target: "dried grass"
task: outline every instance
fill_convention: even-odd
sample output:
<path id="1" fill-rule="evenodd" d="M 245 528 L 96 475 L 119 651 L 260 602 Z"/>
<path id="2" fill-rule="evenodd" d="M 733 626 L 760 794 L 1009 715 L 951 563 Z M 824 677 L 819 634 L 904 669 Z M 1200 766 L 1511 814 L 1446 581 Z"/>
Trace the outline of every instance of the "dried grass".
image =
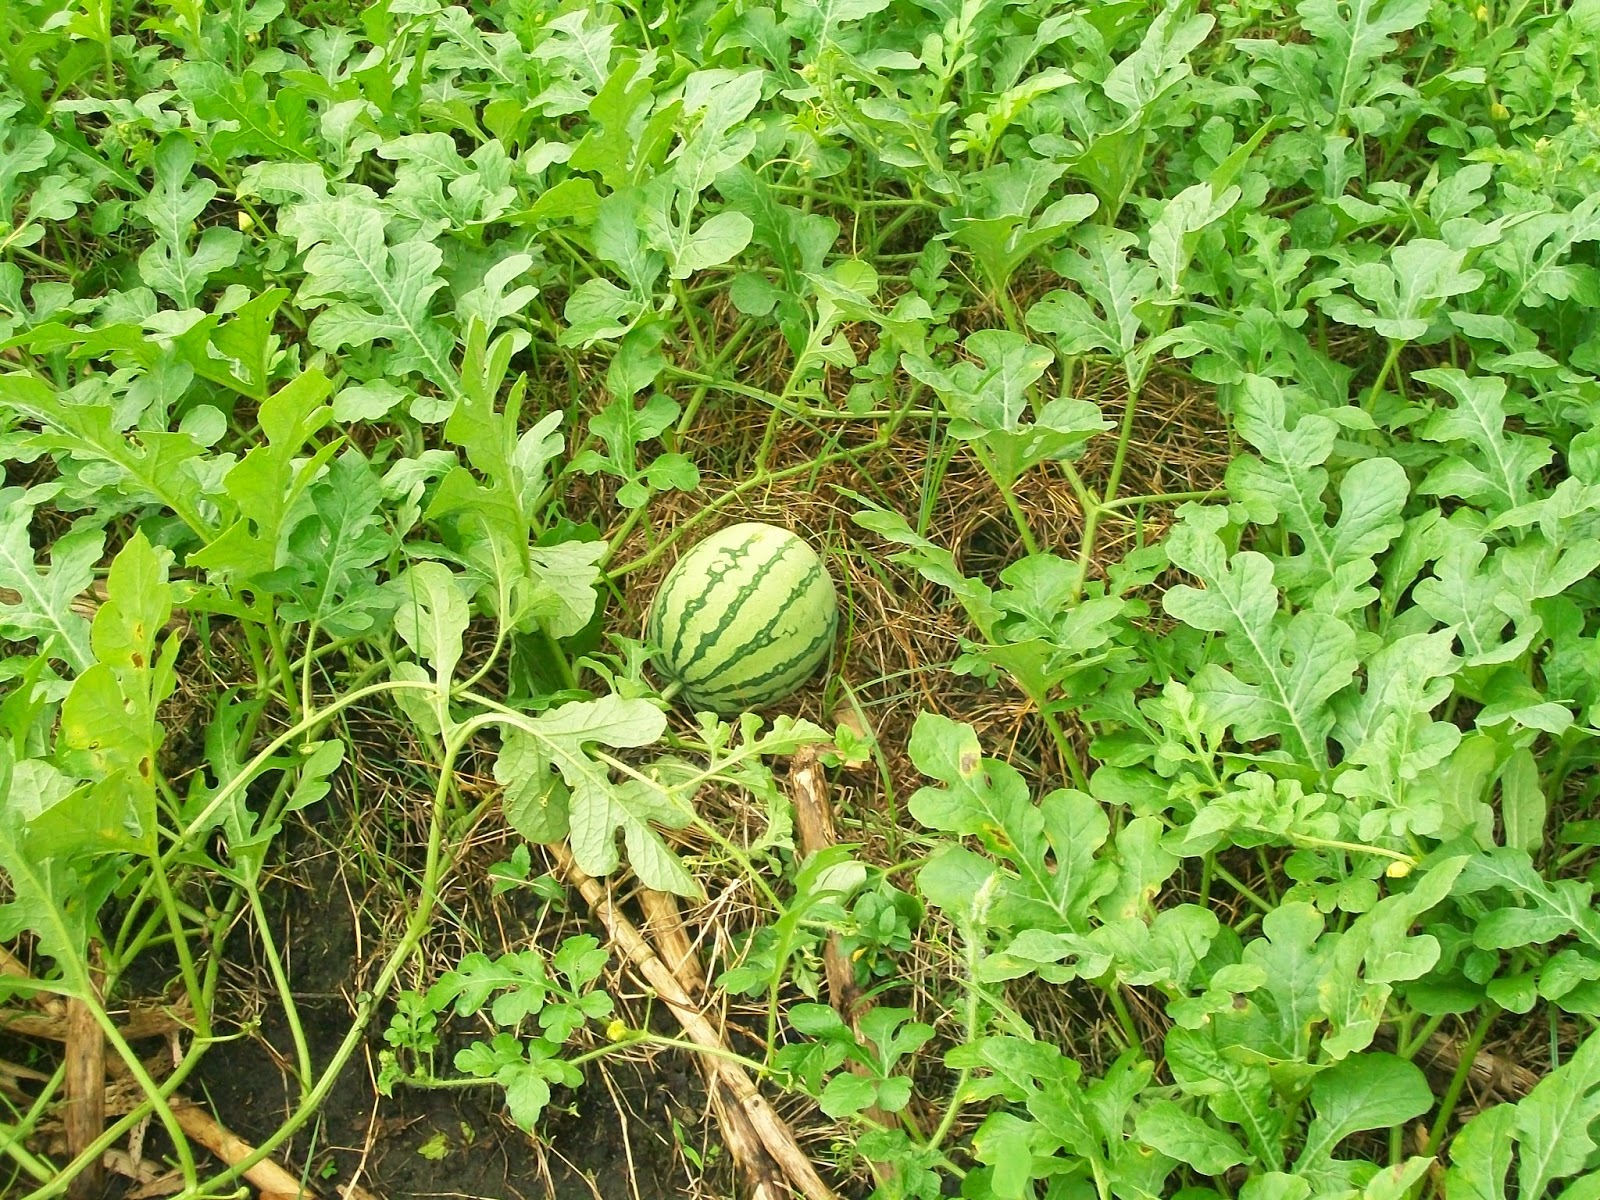
<path id="1" fill-rule="evenodd" d="M 1021 693 L 950 672 L 966 622 L 946 592 L 890 560 L 895 549 L 854 524 L 851 492 L 884 498 L 912 519 L 934 479 L 926 526 L 930 537 L 950 549 L 963 571 L 991 581 L 1023 551 L 994 484 L 965 452 L 931 441 L 927 425 L 908 420 L 888 446 L 740 496 L 694 535 L 743 519 L 781 523 L 823 547 L 848 605 L 845 632 L 830 672 L 783 707 L 827 726 L 852 710 L 864 720 L 879 744 L 883 767 L 840 771 L 831 782 L 839 837 L 880 866 L 903 860 L 912 831 L 903 808 L 921 781 L 904 750 L 918 712 L 931 710 L 971 724 L 989 753 L 1034 765 L 1038 787 L 1055 786 L 1062 776 L 1054 748 Z M 328 807 L 291 834 L 293 857 L 275 870 L 272 887 L 287 913 L 315 892 L 344 897 L 354 961 L 327 987 L 319 966 L 291 957 L 291 970 L 310 998 L 355 1001 L 409 917 L 424 851 L 434 768 L 428 747 L 387 708 L 347 710 L 336 731 L 351 747 Z M 521 888 L 495 895 L 484 885 L 489 865 L 509 857 L 516 843 L 492 803 L 459 839 L 461 861 L 443 883 L 436 926 L 401 984 L 421 988 L 475 950 L 495 954 L 596 931 L 585 912 L 545 904 Z M 1184 376 L 1157 371 L 1145 386 L 1122 481 L 1125 495 L 1204 490 L 1219 485 L 1229 449 L 1210 396 Z M 647 524 L 616 549 L 617 562 L 637 557 L 745 477 L 769 411 L 746 399 L 709 394 L 682 446 L 703 468 L 699 490 L 656 497 Z M 939 1036 L 918 1063 L 919 1122 L 937 1122 L 951 1078 L 939 1062 L 944 1046 L 961 1035 L 953 983 L 964 971 L 953 932 L 931 919 L 880 997 L 935 1025 Z M 746 935 L 772 918 L 759 892 L 701 838 L 687 832 L 676 839 L 701 868 L 706 901 L 683 911 L 709 979 L 738 962 Z M 607 1102 L 636 1150 L 676 1119 L 709 1145 L 706 1112 L 647 1082 L 677 1068 L 658 1051 L 633 1050 L 590 1073 L 587 1112 Z M 1093 1069 L 1120 1050 L 1114 1018 L 1096 990 L 1034 984 L 1013 987 L 1009 999 L 1043 1036 L 1055 1038 Z M 217 688 L 251 681 L 249 657 L 219 628 L 206 653 L 185 655 L 190 673 L 173 704 L 174 728 L 203 730 Z M 1084 513 L 1061 471 L 1041 468 L 1018 490 L 1018 501 L 1046 550 L 1076 557 Z M 244 919 L 224 983 L 223 1008 L 288 1068 L 280 1046 L 268 1045 L 273 991 Z M 864 1182 L 868 1165 L 854 1153 L 854 1131 L 830 1123 L 803 1099 L 787 1097 L 778 1106 L 809 1152 Z M 815 427 L 787 420 L 773 448 L 773 467 L 803 466 L 840 446 L 866 444 L 877 431 L 871 423 Z M 528 404 L 598 405 L 599 372 L 553 360 L 538 364 Z M 769 814 L 743 792 L 711 788 L 696 803 L 725 836 L 749 844 L 765 831 Z M 1159 536 L 1172 514 L 1159 503 L 1103 525 L 1095 570 Z M 766 1028 L 765 999 L 720 995 L 711 1018 L 733 1047 L 759 1055 Z M 675 552 L 625 576 L 607 627 L 631 632 Z M 577 479 L 563 502 L 570 518 L 616 527 L 612 480 Z M 491 740 L 462 758 L 455 781 L 464 810 L 494 796 Z M 659 1019 L 655 999 L 618 963 L 605 981 L 627 1022 L 643 1027 Z M 1080 371 L 1074 391 L 1120 422 L 1126 397 L 1118 373 Z M 704 1175 L 683 1161 L 683 1196 L 726 1194 L 715 1172 Z M 1099 439 L 1079 468 L 1092 487 L 1104 482 L 1110 439 Z M 1162 1017 L 1153 1007 L 1134 1008 L 1148 1045 L 1158 1045 Z M 487 632 L 473 631 L 464 660 L 471 671 L 492 651 Z M 560 1144 L 538 1143 L 547 1187 L 559 1167 Z M 173 761 L 202 761 L 193 737 L 175 742 Z M 772 377 L 747 382 L 778 389 L 785 355 L 774 345 Z M 852 381 L 834 371 L 822 394 L 838 401 Z M 318 666 L 332 688 L 343 664 L 333 657 Z M 866 352 L 874 331 L 845 331 Z M 503 692 L 507 681 L 492 673 L 481 686 Z M 288 926 L 275 931 L 281 946 L 294 943 Z M 805 998 L 791 986 L 782 1002 Z M 373 1139 L 386 1129 L 374 1116 Z M 686 404 L 691 387 L 673 391 Z"/>

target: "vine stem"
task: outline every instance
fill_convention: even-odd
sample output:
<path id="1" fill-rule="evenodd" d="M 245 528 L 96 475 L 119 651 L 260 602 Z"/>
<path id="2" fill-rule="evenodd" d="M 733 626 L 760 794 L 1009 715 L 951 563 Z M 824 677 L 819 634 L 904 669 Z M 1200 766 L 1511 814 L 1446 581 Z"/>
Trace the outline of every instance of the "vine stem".
<path id="1" fill-rule="evenodd" d="M 1082 595 L 1088 580 L 1090 566 L 1093 560 L 1100 519 L 1105 510 L 1097 501 L 1085 512 L 1085 521 L 1078 559 L 1077 578 L 1074 583 L 1071 599 L 1075 603 Z"/>
<path id="2" fill-rule="evenodd" d="M 307 715 L 273 739 L 246 764 L 237 775 L 215 793 L 198 815 L 189 822 L 166 854 L 174 856 L 208 826 L 222 806 L 251 781 L 274 755 L 339 712 L 375 695 L 404 690 L 436 691 L 438 685 L 432 681 L 410 680 L 385 680 L 354 690 L 330 702 L 326 707 Z M 160 861 L 165 868 L 166 855 Z"/>
<path id="3" fill-rule="evenodd" d="M 672 292 L 684 315 L 696 356 L 699 361 L 704 361 L 707 357 L 705 344 L 697 321 L 694 316 L 693 308 L 681 279 L 673 279 L 671 285 Z"/>
<path id="4" fill-rule="evenodd" d="M 843 411 L 801 405 L 766 390 L 715 377 L 685 368 L 669 365 L 663 372 L 708 389 L 713 389 L 755 400 L 770 407 L 779 408 L 786 414 L 800 420 L 852 422 L 883 419 L 897 415 L 930 419 L 940 415 L 933 410 L 921 409 L 902 413 L 898 410 L 882 408 L 859 411 Z"/>
<path id="5" fill-rule="evenodd" d="M 904 405 L 897 410 L 876 436 L 861 445 L 820 455 L 804 463 L 777 470 L 761 469 L 704 505 L 691 517 L 678 525 L 664 538 L 638 557 L 607 572 L 607 581 L 614 583 L 623 576 L 653 563 L 683 537 L 747 492 L 786 479 L 818 471 L 828 465 L 878 451 L 890 445 L 901 424 L 912 411 L 921 389 L 913 387 L 907 393 Z M 604 567 L 616 545 L 614 540 L 600 564 Z"/>
<path id="6" fill-rule="evenodd" d="M 1417 857 L 1372 844 L 1362 844 L 1332 839 L 1324 839 L 1306 835 L 1292 835 L 1292 840 L 1299 844 L 1324 848 L 1338 849 L 1354 854 L 1372 854 L 1387 858 L 1408 868 L 1416 867 L 1418 861 Z"/>
<path id="7" fill-rule="evenodd" d="M 1140 397 L 1139 389 L 1131 386 L 1118 432 L 1118 438 L 1112 465 L 1106 484 L 1099 501 L 1100 508 L 1115 501 L 1125 466 Z"/>
<path id="8" fill-rule="evenodd" d="M 1205 502 L 1223 496 L 1224 490 L 1212 489 L 1155 494 L 1148 494 L 1129 496 L 1101 502 L 1099 506 L 1103 511 L 1111 511 L 1151 504 L 1164 503 Z"/>
<path id="9" fill-rule="evenodd" d="M 707 503 L 694 515 L 677 525 L 671 533 L 638 557 L 610 570 L 607 577 L 613 582 L 656 561 L 673 545 L 735 500 L 752 490 L 795 476 L 807 473 L 835 462 L 881 449 L 889 443 L 887 437 L 882 434 L 861 446 L 833 452 L 798 465 L 777 470 L 758 471 Z"/>
<path id="10" fill-rule="evenodd" d="M 188 1182 L 194 1179 L 192 1155 L 166 1100 L 199 1061 L 200 1053 L 190 1053 L 161 1086 L 150 1077 L 100 1005 L 91 1002 L 91 1012 L 146 1097 L 148 1109 L 143 1104 L 108 1129 L 30 1200 L 43 1200 L 56 1195 L 141 1117 L 141 1111 L 154 1111 L 173 1140 Z M 170 861 L 204 829 L 222 806 L 252 781 L 272 756 L 340 711 L 374 695 L 404 689 L 436 691 L 437 683 L 419 681 L 389 680 L 356 689 L 315 713 L 307 714 L 267 745 L 212 797 L 204 809 L 185 828 L 165 854 L 151 856 L 155 885 L 165 908 L 172 900 L 167 873 Z M 197 1033 L 195 1049 L 206 1047 L 212 1040 L 206 1015 L 208 1003 L 196 1004 Z M 209 996 L 210 987 L 200 987 L 197 979 L 186 978 L 186 987 L 198 987 L 202 1002 Z M 306 1093 L 303 1104 L 326 1096 L 326 1087 L 321 1092 Z M 174 933 L 181 954 L 187 946 L 181 934 Z M 302 1121 L 311 1114 L 308 1108 Z"/>
<path id="11" fill-rule="evenodd" d="M 1029 555 L 1038 555 L 1039 546 L 1026 515 L 1014 495 L 1014 480 L 1003 480 L 993 456 L 987 451 L 981 442 L 975 441 L 970 443 L 972 451 L 996 485 L 1005 506 L 1022 540 L 1024 547 Z"/>
<path id="12" fill-rule="evenodd" d="M 1130 1049 L 1142 1048 L 1142 1040 L 1136 1023 L 1122 993 L 1121 984 L 1113 978 L 1104 990 L 1109 999 Z"/>
<path id="13" fill-rule="evenodd" d="M 267 1157 L 317 1113 L 360 1043 L 378 1006 L 421 943 L 431 923 L 443 872 L 444 812 L 454 778 L 453 765 L 461 749 L 478 729 L 491 723 L 490 714 L 480 714 L 456 727 L 446 741 L 432 800 L 427 850 L 417 903 L 399 945 L 389 957 L 371 991 L 364 994 L 353 1023 L 314 1087 L 304 1094 L 296 1111 L 251 1153 L 205 1183 L 209 1192 L 230 1184 Z"/>
<path id="14" fill-rule="evenodd" d="M 1388 351 L 1366 399 L 1364 410 L 1370 414 L 1389 375 L 1396 365 L 1404 343 L 1396 340 L 1390 340 Z"/>
<path id="15" fill-rule="evenodd" d="M 1133 386 L 1130 379 L 1129 393 L 1120 424 L 1112 465 L 1104 488 L 1098 498 L 1086 491 L 1080 492 L 1080 501 L 1085 502 L 1085 520 L 1078 559 L 1078 578 L 1075 583 L 1072 598 L 1074 602 L 1081 596 L 1088 580 L 1090 566 L 1093 561 L 1101 519 L 1116 502 L 1116 496 L 1125 466 L 1139 400 L 1139 389 Z"/>
<path id="16" fill-rule="evenodd" d="M 675 1049 L 730 1061 L 763 1078 L 770 1070 L 762 1063 L 722 1047 L 704 1046 L 691 1041 L 656 1034 L 643 1030 L 630 1030 L 621 1039 L 569 1059 L 569 1065 L 578 1066 L 606 1055 L 638 1045 L 657 1046 L 666 1049 Z"/>
<path id="17" fill-rule="evenodd" d="M 13 1135 L 5 1138 L 3 1146 L 5 1153 L 26 1173 L 41 1183 L 47 1183 L 54 1177 L 54 1173 L 49 1166 L 25 1149 L 20 1136 Z"/>
<path id="18" fill-rule="evenodd" d="M 394 953 L 390 956 L 372 990 L 362 995 L 352 1025 L 314 1087 L 305 1093 L 293 1114 L 257 1150 L 199 1188 L 190 1171 L 190 1194 L 207 1194 L 241 1177 L 245 1171 L 271 1154 L 316 1114 L 351 1056 L 359 1046 L 376 1008 L 426 933 L 436 902 L 441 869 L 444 805 L 450 791 L 453 762 L 462 744 L 487 721 L 476 717 L 460 726 L 447 744 L 434 794 L 427 853 L 417 906 Z M 265 748 L 224 788 L 193 824 L 200 826 L 231 791 L 248 782 L 271 755 L 324 719 L 370 695 L 405 689 L 437 691 L 438 683 L 418 681 L 387 681 L 354 691 L 286 731 Z M 97 1010 L 95 1014 L 117 1052 L 130 1060 L 130 1071 L 145 1093 L 147 1103 L 164 1121 L 172 1115 L 166 1099 L 178 1088 L 200 1058 L 192 1052 L 160 1086 L 150 1078 L 107 1015 Z M 108 1129 L 44 1186 L 30 1194 L 26 1200 L 49 1200 L 64 1193 L 73 1180 L 141 1119 L 146 1106 L 141 1104 Z M 191 1158 L 180 1128 L 170 1131 L 181 1159 Z"/>
<path id="19" fill-rule="evenodd" d="M 190 1187 L 196 1186 L 197 1176 L 192 1150 L 166 1098 L 139 1058 L 98 1000 L 85 998 L 84 1002 L 109 1043 L 122 1061 L 129 1075 L 151 1101 L 156 1117 L 173 1142 L 186 1184 Z M 85 1168 L 80 1167 L 59 1181 L 61 1191 Z M 40 1196 L 53 1195 L 54 1180 Z"/>
<path id="20" fill-rule="evenodd" d="M 1089 780 L 1086 772 L 1070 742 L 1055 713 L 1051 711 L 1041 702 L 1036 701 L 1041 716 L 1055 743 L 1058 751 L 1065 763 L 1076 787 L 1084 791 L 1089 791 Z"/>
<path id="21" fill-rule="evenodd" d="M 1500 1011 L 1497 1006 L 1491 1005 L 1473 1029 L 1460 1053 L 1458 1064 L 1440 1104 L 1438 1115 L 1430 1131 L 1427 1144 L 1423 1151 L 1424 1156 L 1436 1155 L 1440 1148 L 1478 1052 Z"/>
<path id="22" fill-rule="evenodd" d="M 275 669 L 282 686 L 284 698 L 289 702 L 292 712 L 300 700 L 289 654 L 272 606 L 269 604 L 264 625 Z M 309 709 L 301 707 L 299 716 L 305 717 Z"/>
<path id="23" fill-rule="evenodd" d="M 249 900 L 270 974 L 283 1006 L 284 1017 L 294 1044 L 301 1097 L 305 1097 L 315 1074 L 308 1044 L 298 1010 L 275 940 L 270 931 L 268 916 L 262 903 L 259 892 L 252 879 L 247 885 Z"/>
<path id="24" fill-rule="evenodd" d="M 963 931 L 966 965 L 969 985 L 967 989 L 964 1017 L 966 1041 L 970 1045 L 978 1040 L 981 1010 L 979 996 L 976 986 L 978 966 L 978 939 L 970 929 Z M 954 1125 L 965 1099 L 963 1094 L 972 1069 L 964 1066 L 959 1072 L 946 1109 L 926 1144 L 928 1150 L 937 1152 Z"/>
<path id="25" fill-rule="evenodd" d="M 1234 890 L 1249 900 L 1263 912 L 1270 912 L 1275 906 L 1264 899 L 1219 862 L 1215 860 L 1214 854 L 1208 858 L 1214 873 Z"/>
<path id="26" fill-rule="evenodd" d="M 1420 1031 L 1413 1036 L 1408 1035 L 1406 1043 L 1399 1048 L 1400 1056 L 1409 1060 L 1414 1058 L 1443 1023 L 1447 1015 L 1441 1013 L 1428 1018 Z"/>
<path id="27" fill-rule="evenodd" d="M 185 991 L 193 1008 L 197 1035 L 203 1038 L 211 1037 L 210 1018 L 204 1003 L 204 996 L 188 941 L 183 932 L 182 917 L 168 877 L 159 855 L 151 854 L 152 872 L 161 906 L 171 930 Z"/>
<path id="28" fill-rule="evenodd" d="M 1002 493 L 1004 503 L 1012 516 L 1023 542 L 1025 548 L 1030 555 L 1038 555 L 1039 545 L 1032 531 L 1026 516 L 1010 488 L 1003 488 Z"/>
<path id="29" fill-rule="evenodd" d="M 50 1165 L 41 1160 L 26 1149 L 25 1144 L 63 1086 L 67 1068 L 62 1062 L 34 1100 L 29 1109 L 16 1124 L 0 1126 L 7 1136 L 0 1138 L 0 1147 L 26 1172 L 40 1182 L 47 1182 L 55 1175 Z"/>

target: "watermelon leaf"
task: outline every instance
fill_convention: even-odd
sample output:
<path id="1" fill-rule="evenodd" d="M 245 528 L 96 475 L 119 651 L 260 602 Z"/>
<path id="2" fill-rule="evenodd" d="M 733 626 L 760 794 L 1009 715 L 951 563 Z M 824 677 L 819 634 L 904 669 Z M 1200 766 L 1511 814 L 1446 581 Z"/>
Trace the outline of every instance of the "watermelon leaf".
<path id="1" fill-rule="evenodd" d="M 690 814 L 665 789 L 637 776 L 620 784 L 612 781 L 610 768 L 588 752 L 594 743 L 616 748 L 634 748 L 654 743 L 665 730 L 665 714 L 649 701 L 608 696 L 596 700 L 571 702 L 541 716 L 507 720 L 504 742 L 495 766 L 496 777 L 506 788 L 503 803 L 507 821 L 530 840 L 548 843 L 568 838 L 575 862 L 587 873 L 602 877 L 614 872 L 620 861 L 615 835 L 621 830 L 631 866 L 645 886 L 686 896 L 698 896 L 698 885 L 652 827 L 653 822 L 675 829 L 687 823 Z"/>
<path id="2" fill-rule="evenodd" d="M 35 508 L 17 488 L 0 489 L 0 558 L 0 588 L 16 597 L 0 595 L 0 635 L 14 641 L 37 639 L 41 653 L 66 663 L 76 673 L 92 664 L 89 622 L 70 607 L 73 600 L 93 582 L 93 567 L 102 554 L 104 531 L 83 525 L 54 540 L 49 571 L 39 570 L 28 532 Z"/>
<path id="3" fill-rule="evenodd" d="M 1451 1194 L 1478 1200 L 1504 1200 L 1507 1171 L 1515 1160 L 1520 1196 L 1543 1196 L 1552 1182 L 1590 1170 L 1586 1178 L 1593 1181 L 1592 1166 L 1596 1144 L 1590 1129 L 1600 1114 L 1600 1035 L 1591 1034 L 1572 1057 L 1542 1080 L 1527 1097 L 1515 1105 L 1497 1105 L 1475 1116 L 1454 1138 L 1445 1185 Z M 1592 1195 L 1579 1178 L 1566 1195 Z M 1510 1146 L 1514 1137 L 1516 1144 L 1515 1159 Z"/>
<path id="4" fill-rule="evenodd" d="M 908 749 L 918 770 L 944 784 L 920 788 L 909 801 L 910 813 L 924 826 L 947 834 L 976 838 L 1000 865 L 994 873 L 977 880 L 979 891 L 967 896 L 965 888 L 924 890 L 930 900 L 947 908 L 954 899 L 963 907 L 986 906 L 988 911 L 982 923 L 1004 928 L 1086 930 L 1090 906 L 1113 887 L 1117 868 L 1095 853 L 1108 840 L 1109 824 L 1097 801 L 1078 791 L 1057 790 L 1035 805 L 1022 776 L 1009 763 L 984 757 L 972 727 L 924 712 L 917 720 Z M 949 881 L 949 873 L 935 866 L 950 853 L 967 859 L 972 853 L 952 844 L 941 847 L 926 870 L 935 872 L 926 882 Z M 953 917 L 969 919 L 958 910 Z"/>
<path id="5" fill-rule="evenodd" d="M 418 656 L 432 663 L 435 678 L 441 687 L 447 687 L 462 652 L 462 639 L 469 620 L 469 609 L 461 579 L 441 563 L 426 561 L 416 564 L 393 585 L 400 597 L 394 620 L 397 632 Z"/>

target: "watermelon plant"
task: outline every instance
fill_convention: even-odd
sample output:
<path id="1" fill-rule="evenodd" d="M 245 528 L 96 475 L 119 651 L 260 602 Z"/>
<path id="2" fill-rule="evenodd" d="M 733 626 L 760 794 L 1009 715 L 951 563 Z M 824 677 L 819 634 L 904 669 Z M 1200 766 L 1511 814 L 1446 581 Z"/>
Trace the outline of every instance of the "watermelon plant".
<path id="1" fill-rule="evenodd" d="M 748 1139 L 689 1124 L 784 1097 L 792 1180 L 805 1195 L 1040 1200 L 1592 1200 L 1600 1142 L 1600 782 L 1600 8 L 1591 0 L 780 1 L 400 0 L 12 0 L 0 8 L 0 1184 L 16 1196 L 232 1195 L 266 1158 L 341 1186 L 495 1194 L 504 1180 L 469 1174 L 502 1159 L 558 1196 L 606 1177 L 713 1194 L 774 1187 Z M 424 1181 L 358 1149 L 374 1128 L 408 1139 L 416 1106 L 488 1089 L 459 1154 Z M 751 1090 L 696 1089 L 707 1062 L 735 1066 Z"/>

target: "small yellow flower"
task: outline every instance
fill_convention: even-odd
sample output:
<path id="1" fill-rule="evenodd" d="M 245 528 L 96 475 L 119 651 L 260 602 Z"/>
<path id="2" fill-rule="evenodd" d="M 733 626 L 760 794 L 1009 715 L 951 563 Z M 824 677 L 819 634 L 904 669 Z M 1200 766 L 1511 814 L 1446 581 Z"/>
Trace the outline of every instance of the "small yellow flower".
<path id="1" fill-rule="evenodd" d="M 631 1032 L 626 1022 L 619 1018 L 615 1018 L 607 1025 L 605 1033 L 607 1040 L 614 1043 L 626 1039 Z"/>
<path id="2" fill-rule="evenodd" d="M 1508 108 L 1498 101 L 1491 104 L 1490 109 L 1491 118 L 1497 121 L 1504 121 L 1509 119 L 1510 113 Z"/>
<path id="3" fill-rule="evenodd" d="M 1476 11 L 1476 18 L 1479 23 L 1487 23 L 1489 19 L 1489 11 L 1486 5 L 1480 4 Z"/>
<path id="4" fill-rule="evenodd" d="M 1396 860 L 1391 862 L 1386 871 L 1387 878 L 1396 879 L 1404 878 L 1410 874 L 1414 866 L 1409 860 Z"/>
<path id="5" fill-rule="evenodd" d="M 240 210 L 236 215 L 237 223 L 238 227 L 241 232 L 248 232 L 254 227 L 255 223 L 251 215 L 247 211 Z"/>

